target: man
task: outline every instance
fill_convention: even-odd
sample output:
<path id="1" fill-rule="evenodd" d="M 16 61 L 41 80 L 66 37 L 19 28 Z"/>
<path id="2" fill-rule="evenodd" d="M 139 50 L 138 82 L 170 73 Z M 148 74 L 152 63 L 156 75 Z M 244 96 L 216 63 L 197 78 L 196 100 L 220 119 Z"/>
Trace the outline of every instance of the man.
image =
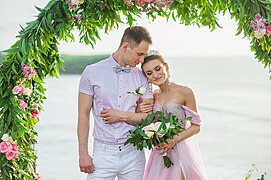
<path id="1" fill-rule="evenodd" d="M 152 41 L 150 34 L 146 29 L 140 26 L 136 26 L 127 28 L 124 33 L 119 47 L 116 52 L 112 54 L 109 58 L 88 66 L 83 73 L 80 82 L 78 102 L 78 126 L 79 156 L 79 163 L 80 171 L 88 174 L 88 180 L 114 180 L 116 176 L 121 180 L 141 180 L 143 175 L 145 164 L 145 158 L 144 151 L 138 151 L 131 145 L 124 146 L 129 130 L 135 130 L 134 124 L 140 122 L 142 118 L 146 117 L 146 113 L 135 113 L 138 100 L 143 99 L 142 101 L 152 101 L 151 89 L 148 84 L 147 80 L 141 71 L 136 67 L 141 61 L 142 63 Z M 93 157 L 90 156 L 88 150 L 88 141 L 90 121 L 90 113 L 91 109 L 94 120 L 94 125 L 93 134 L 94 138 Z M 130 93 L 141 87 L 148 89 L 143 95 Z"/>

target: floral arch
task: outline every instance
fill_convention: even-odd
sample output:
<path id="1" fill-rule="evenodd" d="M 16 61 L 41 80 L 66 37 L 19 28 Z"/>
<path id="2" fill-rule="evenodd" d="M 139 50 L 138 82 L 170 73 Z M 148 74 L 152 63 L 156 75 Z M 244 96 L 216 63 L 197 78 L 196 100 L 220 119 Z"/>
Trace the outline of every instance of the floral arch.
<path id="1" fill-rule="evenodd" d="M 37 138 L 38 134 L 35 129 L 35 125 L 39 120 L 38 116 L 45 98 L 44 80 L 46 76 L 59 77 L 59 68 L 63 68 L 63 60 L 59 54 L 57 45 L 60 40 L 71 41 L 75 40 L 72 30 L 77 28 L 80 35 L 80 42 L 90 44 L 93 48 L 99 36 L 99 31 L 103 31 L 106 33 L 113 29 L 118 28 L 118 25 L 122 23 L 133 25 L 135 21 L 135 17 L 141 17 L 144 13 L 149 19 L 154 20 L 159 16 L 167 19 L 171 18 L 175 21 L 185 25 L 196 25 L 200 27 L 207 26 L 211 31 L 218 27 L 217 18 L 218 13 L 224 14 L 228 11 L 238 24 L 237 35 L 241 34 L 250 40 L 250 47 L 257 60 L 262 63 L 264 67 L 270 70 L 271 58 L 271 0 L 244 0 L 240 1 L 222 0 L 197 0 L 195 1 L 189 0 L 86 0 L 50 0 L 46 7 L 42 9 L 37 7 L 39 14 L 35 20 L 26 24 L 28 25 L 20 31 L 18 36 L 19 40 L 7 50 L 5 52 L 4 61 L 0 66 L 0 98 L 0 179 L 4 180 L 11 179 L 34 179 L 36 176 L 36 156 L 34 147 L 37 142 Z"/>

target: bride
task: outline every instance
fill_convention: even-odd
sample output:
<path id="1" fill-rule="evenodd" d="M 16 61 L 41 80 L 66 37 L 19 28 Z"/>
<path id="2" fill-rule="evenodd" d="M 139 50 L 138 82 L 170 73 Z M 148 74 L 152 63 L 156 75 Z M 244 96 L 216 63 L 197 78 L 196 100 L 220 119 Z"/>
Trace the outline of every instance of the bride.
<path id="1" fill-rule="evenodd" d="M 144 175 L 144 180 L 152 180 L 156 179 L 163 180 L 206 180 L 207 178 L 202 161 L 200 152 L 194 135 L 200 132 L 201 119 L 197 111 L 195 98 L 192 89 L 186 86 L 177 84 L 171 81 L 169 77 L 169 67 L 164 58 L 158 53 L 153 54 L 145 57 L 141 67 L 144 73 L 150 82 L 159 87 L 159 89 L 154 92 L 154 103 L 153 107 L 146 103 L 141 103 L 139 106 L 140 111 L 144 112 L 157 111 L 161 111 L 165 113 L 171 113 L 180 119 L 182 123 L 184 123 L 186 130 L 179 133 L 179 135 L 167 140 L 168 143 L 162 143 L 160 144 L 152 150 L 148 161 Z M 174 165 L 169 168 L 164 167 L 163 159 L 162 155 L 166 152 L 167 153 Z M 186 116 L 192 116 L 192 120 L 188 122 L 184 120 Z"/>

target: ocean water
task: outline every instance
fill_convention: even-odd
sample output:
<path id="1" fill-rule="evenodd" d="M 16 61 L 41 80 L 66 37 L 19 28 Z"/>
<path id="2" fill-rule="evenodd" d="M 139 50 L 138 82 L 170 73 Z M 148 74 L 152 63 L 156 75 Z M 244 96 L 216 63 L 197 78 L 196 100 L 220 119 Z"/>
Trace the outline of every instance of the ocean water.
<path id="1" fill-rule="evenodd" d="M 271 83 L 267 69 L 263 69 L 263 66 L 251 57 L 207 57 L 201 58 L 181 57 L 179 58 L 168 58 L 171 73 L 171 77 L 173 81 L 193 88 L 196 98 L 198 107 L 198 111 L 201 115 L 203 120 L 201 131 L 197 136 L 198 141 L 202 154 L 208 176 L 210 180 L 242 180 L 254 163 L 258 170 L 254 174 L 251 179 L 257 179 L 261 173 L 266 172 L 269 180 L 271 176 L 271 133 L 270 129 L 271 125 Z M 37 149 L 38 157 L 38 171 L 43 174 L 45 180 L 74 180 L 85 179 L 86 175 L 80 172 L 78 166 L 78 150 L 76 130 L 77 122 L 77 102 L 78 86 L 80 75 L 63 75 L 59 79 L 47 78 L 46 90 L 47 101 L 45 99 L 44 111 L 42 111 L 40 121 L 37 126 L 39 134 Z M 147 157 L 150 152 L 146 152 Z"/>

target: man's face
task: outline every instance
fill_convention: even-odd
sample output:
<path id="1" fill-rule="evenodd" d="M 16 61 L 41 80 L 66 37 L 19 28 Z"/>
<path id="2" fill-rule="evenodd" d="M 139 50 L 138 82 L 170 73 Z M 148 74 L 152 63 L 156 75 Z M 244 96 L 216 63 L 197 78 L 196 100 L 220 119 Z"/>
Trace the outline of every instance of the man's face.
<path id="1" fill-rule="evenodd" d="M 134 67 L 139 64 L 139 63 L 144 61 L 144 58 L 148 51 L 149 47 L 149 43 L 142 41 L 141 43 L 134 47 L 129 45 L 129 47 L 127 49 L 126 54 L 125 63 L 131 67 Z"/>

